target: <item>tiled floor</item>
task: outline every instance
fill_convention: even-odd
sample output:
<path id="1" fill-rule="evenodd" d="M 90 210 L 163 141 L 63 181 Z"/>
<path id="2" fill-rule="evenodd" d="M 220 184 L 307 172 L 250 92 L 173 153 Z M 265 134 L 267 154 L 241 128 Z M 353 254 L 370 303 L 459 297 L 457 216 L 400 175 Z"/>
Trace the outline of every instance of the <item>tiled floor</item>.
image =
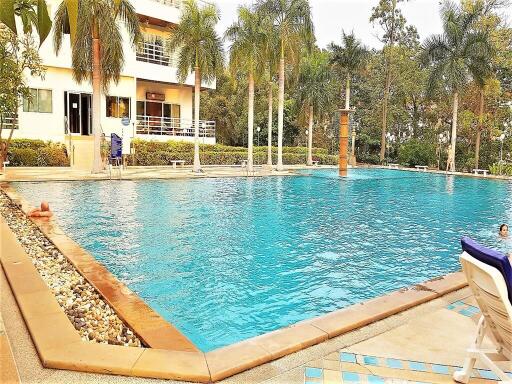
<path id="1" fill-rule="evenodd" d="M 409 331 L 423 329 L 420 321 L 412 321 L 408 324 L 357 345 L 346 348 L 325 357 L 304 369 L 304 384 L 329 384 L 362 383 L 378 384 L 385 383 L 451 383 L 453 373 L 461 368 L 464 356 L 463 348 L 453 353 L 452 359 L 445 359 L 441 356 L 432 354 L 436 349 L 445 350 L 446 343 L 457 342 L 460 337 L 460 332 L 470 328 L 480 318 L 480 311 L 473 297 L 469 296 L 449 303 L 442 308 L 430 315 L 430 319 L 439 321 L 430 321 L 432 328 L 430 335 L 414 335 Z M 472 375 L 471 383 L 488 382 L 495 382 L 499 378 L 491 371 L 478 364 Z M 445 330 L 454 329 L 453 325 L 459 325 L 459 334 L 454 333 L 451 338 L 441 342 L 439 346 L 435 345 L 440 329 L 440 324 L 444 324 Z M 390 344 L 403 345 L 397 353 L 388 350 L 387 354 L 379 355 L 377 351 L 384 351 L 383 347 Z M 425 342 L 423 348 L 415 343 L 414 337 L 424 340 L 423 336 L 431 336 L 431 343 Z M 406 348 L 400 341 L 404 341 L 400 335 L 409 337 L 410 344 Z M 509 370 L 509 375 L 512 380 L 512 362 L 504 367 Z M 407 357 L 407 349 L 412 347 L 415 351 Z M 459 358 L 458 363 L 454 364 L 455 357 Z M 421 356 L 430 358 L 421 360 Z M 467 336 L 472 336 L 470 331 Z"/>

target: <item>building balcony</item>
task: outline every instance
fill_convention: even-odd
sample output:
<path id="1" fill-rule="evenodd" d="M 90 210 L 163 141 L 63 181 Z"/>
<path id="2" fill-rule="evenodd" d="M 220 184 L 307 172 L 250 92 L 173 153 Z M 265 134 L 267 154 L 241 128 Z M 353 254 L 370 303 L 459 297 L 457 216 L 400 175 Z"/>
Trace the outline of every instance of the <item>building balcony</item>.
<path id="1" fill-rule="evenodd" d="M 14 129 L 18 129 L 19 127 L 18 116 L 14 116 L 10 115 L 11 116 L 4 116 L 2 120 L 3 126 L 2 124 L 2 129 L 9 130 Z"/>
<path id="2" fill-rule="evenodd" d="M 194 137 L 195 131 L 195 125 L 193 120 L 189 120 L 178 118 L 174 118 L 153 116 L 137 115 L 136 126 L 136 133 L 141 135 L 169 136 L 174 137 L 189 138 Z M 215 129 L 216 125 L 215 121 L 209 121 L 199 120 L 199 136 L 202 138 L 215 138 Z"/>
<path id="3" fill-rule="evenodd" d="M 158 65 L 176 67 L 176 58 L 168 53 L 163 46 L 163 44 L 152 43 L 148 42 L 143 42 L 137 50 L 136 55 L 136 60 L 139 61 Z"/>

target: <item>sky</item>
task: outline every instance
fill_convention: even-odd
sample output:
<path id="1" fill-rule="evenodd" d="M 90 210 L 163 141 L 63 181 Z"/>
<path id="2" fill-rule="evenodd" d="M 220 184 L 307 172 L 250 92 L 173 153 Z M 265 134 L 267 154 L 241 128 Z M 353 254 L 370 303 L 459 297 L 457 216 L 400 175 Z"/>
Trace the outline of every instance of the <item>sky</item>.
<path id="1" fill-rule="evenodd" d="M 325 48 L 331 41 L 341 44 L 341 30 L 343 29 L 348 32 L 353 30 L 356 35 L 363 43 L 371 48 L 380 48 L 381 44 L 376 36 L 380 33 L 378 26 L 373 27 L 369 20 L 372 8 L 378 4 L 378 0 L 310 0 L 314 22 L 317 43 L 320 48 Z M 439 0 L 410 0 L 399 5 L 409 24 L 416 26 L 422 40 L 432 34 L 441 32 L 441 24 L 439 14 Z M 237 16 L 237 9 L 240 4 L 251 5 L 253 0 L 215 0 L 221 12 L 221 19 L 217 29 L 219 33 L 223 34 L 227 27 L 235 21 Z M 512 20 L 512 9 L 508 10 L 509 20 Z"/>

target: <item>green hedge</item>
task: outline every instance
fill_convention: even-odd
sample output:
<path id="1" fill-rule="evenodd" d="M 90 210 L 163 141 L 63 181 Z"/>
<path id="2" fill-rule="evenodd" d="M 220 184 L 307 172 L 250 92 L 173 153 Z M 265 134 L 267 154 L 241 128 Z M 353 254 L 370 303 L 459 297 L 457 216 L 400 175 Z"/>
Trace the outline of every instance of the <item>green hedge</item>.
<path id="1" fill-rule="evenodd" d="M 49 142 L 45 142 L 41 140 L 17 139 L 13 139 L 10 144 L 8 154 L 9 166 L 24 166 L 29 167 L 46 166 L 50 167 L 55 166 L 69 166 L 69 160 L 65 146 L 61 144 Z"/>
<path id="2" fill-rule="evenodd" d="M 188 164 L 193 164 L 193 155 L 194 143 L 178 142 L 174 141 L 162 142 L 135 140 L 132 142 L 135 152 L 135 164 L 142 166 L 156 166 L 171 165 L 171 160 L 183 160 Z M 200 160 L 203 165 L 239 165 L 243 159 L 247 159 L 247 148 L 218 145 L 200 144 Z M 283 147 L 283 162 L 286 164 L 302 164 L 306 163 L 307 147 Z M 328 150 L 321 148 L 313 148 L 313 159 L 321 164 L 337 164 L 338 158 L 337 156 L 328 155 Z M 254 160 L 256 164 L 265 164 L 267 161 L 267 147 L 254 147 Z M 274 165 L 277 161 L 277 148 L 273 148 L 272 158 Z M 132 160 L 130 157 L 129 161 L 131 165 Z"/>
<path id="3" fill-rule="evenodd" d="M 497 163 L 490 165 L 489 169 L 492 175 L 500 175 L 512 176 L 512 164 L 502 164 L 501 166 Z"/>

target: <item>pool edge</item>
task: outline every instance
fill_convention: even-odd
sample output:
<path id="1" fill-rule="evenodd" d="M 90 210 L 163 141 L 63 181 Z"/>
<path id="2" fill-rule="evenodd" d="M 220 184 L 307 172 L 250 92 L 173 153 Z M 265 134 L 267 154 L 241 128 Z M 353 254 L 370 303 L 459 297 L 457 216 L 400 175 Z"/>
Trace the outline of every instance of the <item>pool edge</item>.
<path id="1" fill-rule="evenodd" d="M 5 247 L 12 248 L 18 246 L 16 258 L 32 263 L 1 216 L 2 233 L 7 229 L 14 237 L 6 246 L 6 238 L 2 235 L 2 250 L 0 260 L 44 367 L 120 375 L 204 382 L 217 381 L 266 363 L 370 324 L 465 287 L 467 283 L 461 272 L 456 272 L 409 287 L 342 309 L 224 347 L 206 353 L 170 350 L 161 348 L 143 349 L 82 342 L 63 311 L 60 317 L 54 313 L 47 316 L 58 316 L 60 323 L 65 319 L 70 325 L 58 334 L 61 342 L 50 344 L 43 342 L 51 323 L 38 321 L 33 325 L 34 319 L 27 316 L 27 305 L 37 305 L 33 303 L 24 303 L 20 293 L 21 283 L 16 277 L 16 268 L 6 267 L 14 258 L 7 256 Z M 101 266 L 102 276 L 113 280 L 111 288 L 105 292 L 104 285 L 91 283 L 101 295 L 119 295 L 123 287 L 149 308 L 143 301 L 120 282 L 88 253 L 66 235 L 53 221 L 32 220 L 53 243 L 52 235 L 61 245 L 62 249 L 55 244 L 85 278 L 84 272 L 81 267 L 90 268 L 94 263 Z M 0 188 L 14 201 L 27 208 L 26 202 L 9 183 L 1 183 Z M 38 272 L 33 268 L 30 279 L 34 284 L 41 279 Z M 114 301 L 116 313 L 132 326 L 118 311 L 123 302 Z M 77 255 L 69 255 L 68 245 L 72 247 Z M 73 263 L 72 258 L 85 263 Z"/>

